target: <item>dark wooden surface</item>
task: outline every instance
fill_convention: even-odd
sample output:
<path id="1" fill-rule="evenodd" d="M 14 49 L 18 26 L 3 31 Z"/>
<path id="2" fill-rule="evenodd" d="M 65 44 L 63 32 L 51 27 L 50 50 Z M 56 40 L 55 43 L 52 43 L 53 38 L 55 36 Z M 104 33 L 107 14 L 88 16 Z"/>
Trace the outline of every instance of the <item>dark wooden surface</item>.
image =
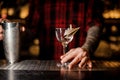
<path id="1" fill-rule="evenodd" d="M 56 66 L 56 63 L 57 65 L 58 61 L 48 61 L 32 60 L 24 60 L 14 64 L 10 65 L 5 62 L 7 61 L 1 60 L 0 63 L 0 80 L 120 80 L 120 62 L 118 61 L 99 61 L 93 60 L 93 64 L 94 64 L 92 69 L 88 69 L 86 68 L 80 69 L 76 66 L 72 69 L 70 70 L 64 67 L 61 68 Z"/>

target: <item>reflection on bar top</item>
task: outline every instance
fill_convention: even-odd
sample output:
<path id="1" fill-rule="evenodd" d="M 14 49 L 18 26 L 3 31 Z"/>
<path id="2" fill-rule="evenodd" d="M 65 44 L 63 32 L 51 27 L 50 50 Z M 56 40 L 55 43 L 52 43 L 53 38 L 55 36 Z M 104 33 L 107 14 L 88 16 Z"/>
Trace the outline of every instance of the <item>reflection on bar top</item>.
<path id="1" fill-rule="evenodd" d="M 6 66 L 3 62 L 4 65 L 0 65 L 0 69 L 7 70 L 33 70 L 48 71 L 60 71 L 61 69 L 59 66 L 58 68 L 56 64 L 60 61 L 48 60 L 24 60 L 22 61 L 21 61 L 17 63 L 11 65 L 7 65 L 6 63 Z M 94 60 L 92 61 L 93 63 L 93 67 L 94 68 L 90 69 L 86 67 L 87 68 L 81 68 L 83 69 L 78 68 L 78 66 L 77 65 L 72 68 L 71 71 L 95 71 L 110 70 L 117 70 L 115 69 L 120 70 L 120 62 L 118 61 L 112 61 L 98 60 Z M 68 68 L 63 67 L 62 69 L 65 68 L 63 69 L 68 70 Z"/>

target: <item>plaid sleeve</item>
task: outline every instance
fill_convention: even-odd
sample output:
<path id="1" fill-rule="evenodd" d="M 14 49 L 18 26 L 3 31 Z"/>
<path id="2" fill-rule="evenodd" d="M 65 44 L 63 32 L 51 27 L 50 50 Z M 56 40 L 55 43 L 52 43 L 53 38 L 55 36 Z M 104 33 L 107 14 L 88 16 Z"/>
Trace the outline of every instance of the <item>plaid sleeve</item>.
<path id="1" fill-rule="evenodd" d="M 90 28 L 89 29 L 87 35 L 87 37 L 85 42 L 83 46 L 81 47 L 86 50 L 90 53 L 94 52 L 94 49 L 98 46 L 96 44 L 98 41 L 100 34 L 100 28 L 98 26 L 94 26 Z"/>
<path id="2" fill-rule="evenodd" d="M 103 9 L 101 4 L 103 4 L 99 1 L 101 0 L 96 0 L 98 1 L 95 0 L 96 1 L 93 0 L 90 1 L 92 2 L 88 3 L 89 4 L 87 9 L 87 13 L 86 16 L 87 14 L 86 21 L 86 27 L 87 25 L 86 30 L 87 34 L 85 42 L 82 46 L 83 49 L 87 50 L 90 54 L 94 52 L 98 45 L 100 38 L 100 33 L 102 30 L 102 19 L 101 10 Z M 92 1 L 94 1 L 94 5 L 93 6 L 93 2 Z M 92 8 L 92 10 L 88 9 L 91 8 Z"/>

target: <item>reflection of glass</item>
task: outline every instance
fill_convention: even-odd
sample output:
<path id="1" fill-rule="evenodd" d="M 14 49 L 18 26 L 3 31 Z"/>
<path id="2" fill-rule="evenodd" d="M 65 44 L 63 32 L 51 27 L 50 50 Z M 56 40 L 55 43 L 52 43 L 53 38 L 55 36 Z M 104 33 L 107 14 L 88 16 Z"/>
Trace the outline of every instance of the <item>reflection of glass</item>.
<path id="1" fill-rule="evenodd" d="M 64 34 L 65 34 L 66 28 L 56 28 L 56 32 L 55 30 L 57 40 L 62 43 L 63 49 L 63 54 L 67 53 L 66 52 L 66 49 L 68 45 L 72 40 L 73 39 L 73 35 L 71 36 L 66 37 Z"/>
<path id="2" fill-rule="evenodd" d="M 60 74 L 62 79 L 65 80 L 82 80 L 86 78 L 86 76 L 90 76 L 88 73 L 85 77 L 85 73 L 81 71 L 78 70 L 80 69 L 72 70 L 74 69 L 70 70 L 69 68 L 69 70 L 65 68 L 62 67 L 60 70 Z M 77 68 L 77 67 L 76 66 L 76 68 Z"/>
<path id="3" fill-rule="evenodd" d="M 7 78 L 9 79 L 6 80 L 16 80 L 15 71 L 13 70 L 8 70 L 8 74 Z"/>

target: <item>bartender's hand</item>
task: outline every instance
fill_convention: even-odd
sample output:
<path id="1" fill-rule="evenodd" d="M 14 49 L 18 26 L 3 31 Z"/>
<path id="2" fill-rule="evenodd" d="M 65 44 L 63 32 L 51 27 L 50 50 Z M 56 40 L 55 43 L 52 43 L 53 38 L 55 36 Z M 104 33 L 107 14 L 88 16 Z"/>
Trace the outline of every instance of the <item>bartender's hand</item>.
<path id="1" fill-rule="evenodd" d="M 1 24 L 0 27 L 0 40 L 3 40 L 3 30 Z M 8 22 L 9 20 L 4 17 L 2 18 L 0 18 L 0 23 L 4 21 Z"/>
<path id="2" fill-rule="evenodd" d="M 3 30 L 1 24 L 0 26 L 0 40 L 4 39 L 3 38 Z"/>
<path id="3" fill-rule="evenodd" d="M 0 40 L 4 39 L 3 38 L 3 30 L 1 24 L 0 26 Z M 1 17 L 0 19 L 0 23 L 1 23 L 3 19 Z"/>
<path id="4" fill-rule="evenodd" d="M 82 67 L 89 66 L 87 67 L 92 68 L 92 61 L 90 59 L 89 55 L 87 51 L 79 47 L 77 48 L 72 49 L 65 54 L 60 57 L 61 59 L 61 63 L 64 63 L 68 61 L 71 61 L 68 66 L 69 69 L 71 69 L 74 65 L 78 64 L 79 69 L 80 68 L 84 68 Z"/>

